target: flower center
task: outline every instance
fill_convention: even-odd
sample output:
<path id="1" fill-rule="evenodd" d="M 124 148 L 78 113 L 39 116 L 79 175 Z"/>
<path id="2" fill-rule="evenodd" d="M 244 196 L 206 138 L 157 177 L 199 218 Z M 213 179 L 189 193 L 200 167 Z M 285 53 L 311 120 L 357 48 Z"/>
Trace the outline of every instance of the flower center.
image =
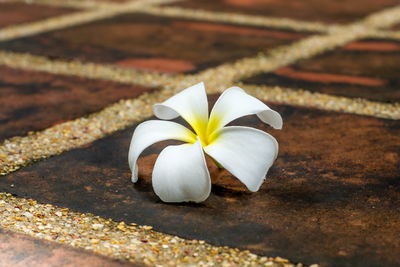
<path id="1" fill-rule="evenodd" d="M 219 124 L 214 119 L 213 121 L 209 121 L 206 125 L 196 132 L 196 133 L 200 139 L 201 143 L 203 147 L 210 145 L 218 136 L 216 129 L 217 129 Z"/>
<path id="2" fill-rule="evenodd" d="M 201 130 L 203 131 L 196 131 L 197 134 L 201 142 L 202 147 L 204 147 L 208 145 L 209 145 L 209 140 L 206 130 Z"/>
<path id="3" fill-rule="evenodd" d="M 217 133 L 217 129 L 219 129 L 221 120 L 217 117 L 216 116 L 212 116 L 209 121 L 197 120 L 191 125 L 196 134 L 200 140 L 203 147 L 205 147 L 209 145 L 218 137 Z"/>

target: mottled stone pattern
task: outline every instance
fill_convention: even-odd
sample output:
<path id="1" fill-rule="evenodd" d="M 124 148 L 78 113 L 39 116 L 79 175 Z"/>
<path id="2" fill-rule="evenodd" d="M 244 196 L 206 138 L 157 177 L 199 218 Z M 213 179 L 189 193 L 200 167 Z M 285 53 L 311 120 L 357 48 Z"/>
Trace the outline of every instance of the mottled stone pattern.
<path id="1" fill-rule="evenodd" d="M 277 30 L 215 23 L 154 16 L 135 13 L 123 15 L 113 18 L 67 29 L 2 43 L 0 48 L 17 52 L 29 52 L 35 54 L 48 56 L 54 58 L 71 59 L 101 63 L 110 63 L 125 67 L 131 67 L 140 69 L 160 71 L 170 73 L 193 72 L 248 56 L 253 56 L 262 51 L 266 51 L 277 46 L 290 43 L 304 37 L 309 34 Z"/>
<path id="2" fill-rule="evenodd" d="M 83 267 L 87 266 L 106 267 L 114 267 L 143 266 L 139 264 L 131 264 L 124 262 L 111 259 L 80 250 L 38 239 L 33 238 L 20 234 L 5 231 L 0 228 L 0 266 L 12 266 L 21 267 L 25 266 L 36 267 L 68 267 L 79 266 Z"/>
<path id="3" fill-rule="evenodd" d="M 224 12 L 234 12 L 244 14 L 249 14 L 263 16 L 281 17 L 309 21 L 316 21 L 342 23 L 351 22 L 368 14 L 385 8 L 399 4 L 399 0 L 383 0 L 379 1 L 371 0 L 338 1 L 324 0 L 308 0 L 304 1 L 290 0 L 283 1 L 277 0 L 204 0 L 200 1 L 196 0 L 191 0 L 173 4 L 182 7 L 200 9 Z"/>
<path id="4" fill-rule="evenodd" d="M 245 83 L 270 85 L 274 86 L 277 85 L 292 88 L 297 88 L 334 95 L 356 98 L 358 97 L 383 102 L 400 102 L 400 42 L 389 40 L 379 40 L 369 39 L 350 43 L 343 47 L 314 58 L 301 61 L 290 66 L 282 68 L 270 73 L 265 73 L 246 79 Z"/>
<path id="5" fill-rule="evenodd" d="M 158 152 L 167 144 L 176 144 L 170 142 L 158 144 L 147 150 L 139 161 L 140 181 L 132 185 L 127 161 L 127 151 L 133 127 L 96 142 L 85 148 L 74 150 L 25 168 L 0 180 L 0 190 L 50 203 L 123 221 L 151 225 L 157 230 L 189 238 L 204 239 L 214 244 L 238 247 L 269 256 L 285 255 L 295 261 L 311 264 L 317 262 L 327 266 L 398 266 L 400 220 L 399 209 L 400 194 L 399 190 L 400 122 L 286 106 L 273 106 L 282 114 L 285 123 L 283 132 L 272 130 L 253 117 L 243 118 L 236 123 L 260 128 L 273 134 L 280 142 L 280 154 L 259 193 L 251 193 L 226 171 L 220 171 L 209 161 L 213 183 L 213 190 L 209 199 L 201 204 L 184 204 L 170 205 L 162 203 L 154 194 L 151 185 L 151 171 Z"/>
<path id="6" fill-rule="evenodd" d="M 28 5 L 24 3 L 9 3 L 0 1 L 0 28 L 2 27 L 9 26 L 22 23 L 33 22 L 39 20 L 57 16 L 66 14 L 71 13 L 75 11 L 75 9 L 69 8 L 53 7 L 35 4 Z"/>
<path id="7" fill-rule="evenodd" d="M 107 81 L 93 80 L 69 76 L 56 75 L 38 72 L 18 70 L 0 66 L 0 140 L 18 135 L 24 135 L 30 131 L 41 130 L 58 123 L 80 117 L 99 110 L 110 104 L 122 99 L 132 98 L 153 89 L 140 86 L 121 84 Z"/>

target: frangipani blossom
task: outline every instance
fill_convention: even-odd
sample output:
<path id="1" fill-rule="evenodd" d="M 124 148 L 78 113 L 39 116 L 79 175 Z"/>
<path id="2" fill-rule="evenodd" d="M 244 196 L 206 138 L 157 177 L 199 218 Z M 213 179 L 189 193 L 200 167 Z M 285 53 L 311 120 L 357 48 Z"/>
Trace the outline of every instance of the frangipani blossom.
<path id="1" fill-rule="evenodd" d="M 223 92 L 215 104 L 209 117 L 208 110 L 208 103 L 204 83 L 199 83 L 182 91 L 164 102 L 154 106 L 154 113 L 160 120 L 152 120 L 141 123 L 135 130 L 131 142 L 129 152 L 129 165 L 132 172 L 132 182 L 136 182 L 138 178 L 138 172 L 137 159 L 144 149 L 157 142 L 170 139 L 182 141 L 187 143 L 181 145 L 167 146 L 158 156 L 152 174 L 152 184 L 155 192 L 163 202 L 182 202 L 186 201 L 201 202 L 207 199 L 211 190 L 211 181 L 204 154 L 207 154 L 242 182 L 252 192 L 258 191 L 278 154 L 278 144 L 274 137 L 260 130 L 254 128 L 238 126 L 225 126 L 230 122 L 240 117 L 255 114 L 264 122 L 276 129 L 282 129 L 282 119 L 279 113 L 271 109 L 261 101 L 249 95 L 239 87 L 232 87 Z M 177 123 L 165 120 L 175 119 L 180 116 L 189 123 L 193 131 Z"/>

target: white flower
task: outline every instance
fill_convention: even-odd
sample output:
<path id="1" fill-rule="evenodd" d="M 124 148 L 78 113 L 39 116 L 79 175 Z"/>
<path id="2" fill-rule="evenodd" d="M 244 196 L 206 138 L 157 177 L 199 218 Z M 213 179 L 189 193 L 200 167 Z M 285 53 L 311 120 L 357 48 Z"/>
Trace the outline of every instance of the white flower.
<path id="1" fill-rule="evenodd" d="M 131 142 L 129 152 L 129 165 L 132 172 L 132 182 L 136 182 L 138 178 L 138 172 L 137 159 L 144 149 L 157 142 L 170 139 L 186 142 L 186 144 L 166 147 L 157 158 L 152 175 L 152 184 L 155 192 L 164 202 L 203 201 L 209 196 L 211 189 L 211 182 L 203 151 L 216 161 L 242 182 L 252 192 L 258 191 L 265 178 L 267 172 L 272 165 L 278 154 L 278 144 L 274 137 L 260 130 L 248 127 L 234 126 L 224 127 L 230 122 L 240 117 L 255 114 L 264 122 L 276 129 L 282 129 L 282 119 L 279 113 L 271 109 L 261 101 L 247 94 L 240 87 L 232 87 L 226 90 L 219 98 L 215 104 L 209 117 L 208 110 L 208 103 L 204 83 L 199 83 L 182 91 L 164 102 L 154 106 L 154 113 L 159 119 L 168 120 L 174 119 L 180 116 L 190 124 L 194 132 L 179 124 L 170 121 L 152 120 L 141 123 L 135 130 Z"/>

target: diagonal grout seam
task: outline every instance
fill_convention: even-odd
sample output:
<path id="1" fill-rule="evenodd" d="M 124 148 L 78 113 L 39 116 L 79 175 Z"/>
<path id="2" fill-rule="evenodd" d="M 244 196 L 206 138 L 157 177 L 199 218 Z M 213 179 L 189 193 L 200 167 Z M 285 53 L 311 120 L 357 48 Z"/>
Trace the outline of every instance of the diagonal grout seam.
<path id="1" fill-rule="evenodd" d="M 76 61 L 51 60 L 43 56 L 32 55 L 27 53 L 16 53 L 0 50 L 0 65 L 8 66 L 12 68 L 45 72 L 55 74 L 79 76 L 85 78 L 107 80 L 123 83 L 141 85 L 149 87 L 160 87 L 175 83 L 185 77 L 184 75 L 172 75 L 151 71 L 142 71 L 128 68 L 124 68 L 105 64 L 87 63 Z"/>

